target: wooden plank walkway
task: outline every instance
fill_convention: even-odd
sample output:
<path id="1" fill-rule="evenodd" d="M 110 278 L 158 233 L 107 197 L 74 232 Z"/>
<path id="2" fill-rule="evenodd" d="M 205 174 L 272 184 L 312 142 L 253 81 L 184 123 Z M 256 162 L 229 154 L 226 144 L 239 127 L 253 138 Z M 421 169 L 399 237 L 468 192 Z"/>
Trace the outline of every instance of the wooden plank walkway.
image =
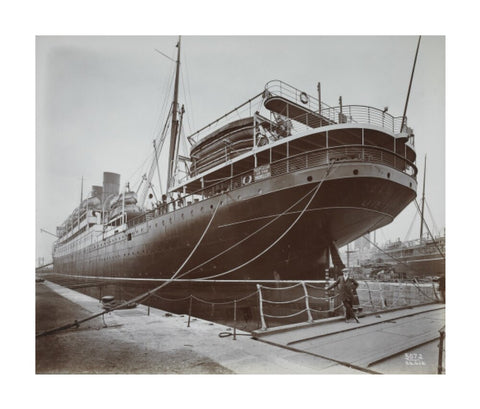
<path id="1" fill-rule="evenodd" d="M 346 323 L 342 320 L 327 320 L 308 325 L 292 326 L 288 328 L 280 328 L 264 331 L 256 331 L 254 335 L 260 341 L 328 359 L 338 363 L 368 372 L 376 372 L 375 365 L 389 359 L 434 341 L 439 338 L 439 331 L 445 324 L 445 308 L 443 304 L 433 304 L 388 312 L 383 312 L 362 317 L 359 324 L 355 323 Z M 430 362 L 427 369 L 427 373 L 436 373 L 436 362 Z M 436 346 L 436 342 L 431 345 Z"/>

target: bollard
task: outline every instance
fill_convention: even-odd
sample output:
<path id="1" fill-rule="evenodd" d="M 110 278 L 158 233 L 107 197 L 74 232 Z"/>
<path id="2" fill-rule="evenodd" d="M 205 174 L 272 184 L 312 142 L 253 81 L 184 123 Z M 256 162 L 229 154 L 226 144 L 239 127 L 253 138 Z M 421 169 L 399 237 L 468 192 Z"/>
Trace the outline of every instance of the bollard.
<path id="1" fill-rule="evenodd" d="M 438 368 L 437 372 L 438 374 L 442 374 L 443 368 L 443 354 L 444 344 L 445 332 L 443 328 L 440 331 L 439 329 L 440 337 L 440 341 L 438 345 L 439 350 L 438 359 Z"/>
<path id="2" fill-rule="evenodd" d="M 234 319 L 233 336 L 233 340 L 236 340 L 236 316 L 237 306 L 237 302 L 238 301 L 234 300 Z"/>
<path id="3" fill-rule="evenodd" d="M 188 322 L 187 327 L 190 327 L 191 312 L 192 308 L 192 295 L 190 295 L 189 302 L 189 309 Z"/>

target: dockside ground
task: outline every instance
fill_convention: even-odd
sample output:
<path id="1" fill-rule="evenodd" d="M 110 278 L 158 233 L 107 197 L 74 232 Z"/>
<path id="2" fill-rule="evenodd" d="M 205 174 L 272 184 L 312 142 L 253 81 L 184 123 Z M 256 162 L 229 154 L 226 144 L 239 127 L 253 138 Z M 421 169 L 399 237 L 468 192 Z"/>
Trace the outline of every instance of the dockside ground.
<path id="1" fill-rule="evenodd" d="M 234 341 L 232 328 L 192 317 L 188 328 L 188 316 L 178 315 L 140 305 L 134 309 L 118 310 L 84 323 L 79 327 L 36 338 L 36 374 L 43 374 L 113 374 L 265 374 L 362 373 L 324 359 L 311 357 L 253 340 L 249 333 L 238 331 Z M 39 333 L 91 315 L 102 309 L 98 300 L 49 282 L 36 284 L 36 332 Z"/>
<path id="2" fill-rule="evenodd" d="M 369 369 L 349 363 L 355 363 L 356 357 L 349 352 L 357 350 L 364 356 L 367 352 L 354 343 L 362 337 L 362 343 L 374 345 L 373 354 L 380 356 L 388 347 L 379 343 L 380 335 L 386 337 L 384 342 L 396 343 L 401 347 L 424 331 L 426 321 L 432 323 L 433 328 L 442 326 L 443 310 L 436 307 L 427 307 L 429 316 L 421 322 L 416 318 L 413 324 L 400 322 L 402 313 L 392 312 L 378 316 L 365 317 L 362 324 L 346 324 L 341 320 L 334 320 L 317 327 L 308 326 L 295 328 L 297 335 L 288 335 L 290 343 L 283 341 L 285 335 L 270 337 L 269 341 L 263 342 L 253 338 L 251 333 L 239 331 L 233 337 L 233 329 L 219 324 L 184 315 L 179 315 L 141 305 L 133 309 L 117 310 L 95 318 L 76 327 L 36 338 L 36 374 L 356 374 L 369 373 Z M 103 310 L 99 300 L 50 282 L 36 283 L 36 334 L 92 315 Z M 415 352 L 423 359 L 410 362 L 401 354 L 392 361 L 379 363 L 380 373 L 435 373 L 437 349 L 431 342 Z M 338 356 L 338 352 L 348 351 L 348 361 Z M 307 341 L 297 341 L 303 337 Z M 293 338 L 294 347 L 290 346 Z M 410 310 L 406 316 L 412 315 Z"/>

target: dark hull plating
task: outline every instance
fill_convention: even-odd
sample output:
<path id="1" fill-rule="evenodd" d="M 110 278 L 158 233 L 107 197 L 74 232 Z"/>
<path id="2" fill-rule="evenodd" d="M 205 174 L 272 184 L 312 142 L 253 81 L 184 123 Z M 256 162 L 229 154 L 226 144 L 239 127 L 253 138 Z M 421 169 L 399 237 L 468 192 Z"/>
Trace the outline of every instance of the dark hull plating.
<path id="1" fill-rule="evenodd" d="M 305 170 L 259 181 L 184 207 L 137 225 L 107 239 L 86 245 L 62 257 L 54 257 L 55 272 L 79 276 L 139 279 L 167 279 L 172 277 L 188 279 L 197 278 L 255 280 L 312 280 L 324 278 L 324 271 L 329 265 L 329 246 L 333 241 L 340 247 L 368 232 L 390 223 L 405 206 L 415 198 L 414 179 L 387 167 L 364 164 L 338 165 L 326 178 L 326 167 Z M 180 271 L 179 268 L 191 254 L 190 259 Z M 211 226 L 206 230 L 211 219 Z"/>

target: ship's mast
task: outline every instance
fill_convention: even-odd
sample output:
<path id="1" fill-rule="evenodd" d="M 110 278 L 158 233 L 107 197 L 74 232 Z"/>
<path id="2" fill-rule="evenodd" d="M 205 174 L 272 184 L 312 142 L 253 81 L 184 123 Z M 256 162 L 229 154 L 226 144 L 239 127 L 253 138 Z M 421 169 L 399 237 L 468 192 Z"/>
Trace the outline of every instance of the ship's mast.
<path id="1" fill-rule="evenodd" d="M 177 145 L 178 131 L 178 99 L 179 77 L 180 60 L 181 42 L 181 38 L 179 35 L 179 39 L 177 45 L 178 50 L 177 51 L 176 69 L 174 91 L 174 96 L 172 108 L 172 112 L 171 135 L 169 153 L 168 172 L 167 187 L 167 191 L 169 191 L 171 186 L 173 186 L 174 182 L 173 178 L 175 170 L 174 168 L 175 158 L 177 154 L 176 149 Z"/>
<path id="2" fill-rule="evenodd" d="M 409 99 L 412 83 L 418 54 L 421 38 L 419 35 L 416 51 L 412 70 L 408 89 L 407 96 L 406 100 L 403 114 L 401 127 L 400 132 L 403 132 L 403 130 L 406 125 L 406 116 Z"/>

